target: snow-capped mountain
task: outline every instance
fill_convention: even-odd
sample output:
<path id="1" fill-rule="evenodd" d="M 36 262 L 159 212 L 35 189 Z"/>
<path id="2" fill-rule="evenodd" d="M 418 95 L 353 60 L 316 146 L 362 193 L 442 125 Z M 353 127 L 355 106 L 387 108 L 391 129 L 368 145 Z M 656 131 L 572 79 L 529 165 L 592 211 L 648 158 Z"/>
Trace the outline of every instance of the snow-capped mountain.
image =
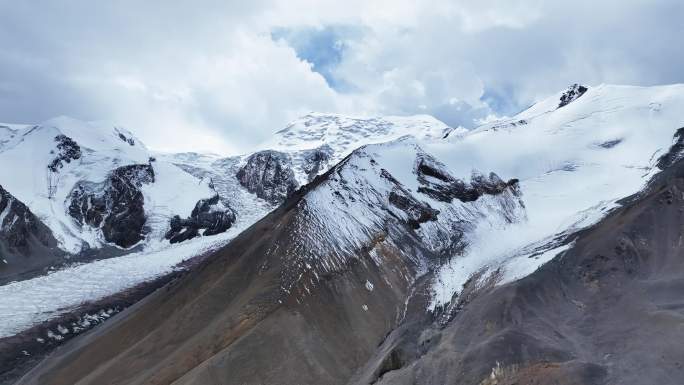
<path id="1" fill-rule="evenodd" d="M 467 132 L 453 131 L 431 119 L 361 119 L 315 114 L 303 118 L 276 135 L 275 145 L 252 154 L 223 159 L 191 154 L 157 156 L 200 179 L 210 180 L 219 195 L 246 197 L 227 201 L 236 213 L 236 221 L 278 207 L 164 290 L 157 291 L 139 305 L 55 353 L 22 379 L 21 384 L 86 382 L 119 384 L 155 382 L 162 383 L 413 383 L 419 378 L 433 384 L 458 382 L 492 384 L 550 377 L 634 383 L 637 374 L 611 368 L 629 366 L 631 350 L 593 330 L 610 330 L 610 323 L 592 324 L 602 317 L 585 316 L 586 303 L 604 307 L 616 303 L 618 287 L 632 287 L 646 308 L 654 309 L 647 299 L 662 296 L 663 307 L 682 276 L 667 273 L 684 271 L 671 257 L 665 265 L 654 262 L 662 250 L 656 231 L 640 229 L 634 218 L 656 222 L 665 217 L 678 225 L 676 204 L 681 200 L 681 169 L 684 86 L 640 87 L 575 85 L 514 116 Z M 76 334 L 75 326 L 54 321 L 44 333 Z M 664 237 L 673 249 L 682 251 L 681 236 Z M 644 284 L 650 276 L 658 279 L 657 287 Z M 530 318 L 538 332 L 519 321 Z M 3 298 L 12 298 L 12 291 L 0 289 Z"/>
<path id="2" fill-rule="evenodd" d="M 403 117 L 394 116 L 380 117 L 352 117 L 335 114 L 310 113 L 290 123 L 283 129 L 276 132 L 273 138 L 262 144 L 261 148 L 289 154 L 295 179 L 299 185 L 308 183 L 316 176 L 336 164 L 354 150 L 364 145 L 391 141 L 407 135 L 420 139 L 440 139 L 451 132 L 460 133 L 466 131 L 462 128 L 454 129 L 433 117 L 426 115 Z"/>
<path id="3" fill-rule="evenodd" d="M 8 319 L 1 335 L 10 335 L 41 321 L 54 317 L 53 310 L 67 312 L 82 303 L 111 295 L 173 271 L 175 264 L 219 247 L 272 210 L 315 176 L 323 173 L 353 150 L 352 145 L 333 135 L 311 147 L 304 143 L 291 149 L 267 150 L 226 158 L 213 154 L 162 154 L 149 151 L 140 140 L 128 131 L 105 123 L 88 123 L 62 117 L 37 125 L 4 125 L 0 158 L 29 171 L 20 173 L 8 168 L 3 169 L 0 181 L 9 180 L 8 188 L 18 192 L 16 202 L 26 202 L 26 206 L 57 240 L 50 245 L 50 254 L 43 251 L 7 257 L 0 271 L 12 280 L 30 277 L 43 272 L 46 266 L 58 266 L 48 275 L 3 286 L 4 294 L 22 292 L 28 299 L 0 304 L 0 319 L 12 312 L 12 322 Z M 345 124 L 337 132 L 352 130 L 360 139 L 360 144 L 398 137 L 410 131 L 412 121 L 424 138 L 441 137 L 446 127 L 443 123 L 422 116 L 386 119 L 343 119 L 339 116 L 331 116 L 330 130 L 332 124 Z M 78 280 L 79 285 L 69 286 L 67 295 L 52 286 Z M 77 261 L 85 264 L 69 267 L 63 261 Z M 374 128 L 372 122 L 382 122 L 382 130 Z"/>
<path id="4" fill-rule="evenodd" d="M 171 224 L 171 219 L 176 215 L 183 219 L 192 217 L 198 203 L 213 198 L 216 194 L 209 181 L 198 179 L 169 163 L 156 160 L 143 143 L 127 130 L 102 123 L 87 123 L 62 117 L 33 126 L 15 126 L 3 125 L 0 141 L 0 182 L 5 190 L 29 209 L 36 218 L 49 229 L 64 254 L 73 256 L 106 248 L 120 249 L 120 253 L 139 245 L 162 241 Z M 224 229 L 230 226 L 232 213 L 229 208 L 220 206 L 216 203 L 212 206 L 226 215 Z M 46 265 L 57 262 L 52 259 L 46 261 Z"/>
<path id="5" fill-rule="evenodd" d="M 680 110 L 684 103 L 684 87 L 680 85 L 656 87 L 638 87 L 602 85 L 589 88 L 569 104 L 561 103 L 580 87 L 576 86 L 540 102 L 511 119 L 483 126 L 460 138 L 449 138 L 446 142 L 430 145 L 427 149 L 444 162 L 457 175 L 467 174 L 473 168 L 492 170 L 504 178 L 518 178 L 527 220 L 496 230 L 478 234 L 460 258 L 455 258 L 442 268 L 438 276 L 433 305 L 450 302 L 453 293 L 458 293 L 474 272 L 482 269 L 502 275 L 504 282 L 520 278 L 532 272 L 542 263 L 554 257 L 561 249 L 551 250 L 549 245 L 558 245 L 554 240 L 593 224 L 618 205 L 619 200 L 640 191 L 653 176 L 661 170 L 660 157 L 666 154 L 676 139 L 675 134 L 684 123 Z M 493 236 L 498 242 L 492 243 Z"/>
<path id="6" fill-rule="evenodd" d="M 440 139 L 454 130 L 442 122 L 429 115 L 419 115 L 406 117 L 396 116 L 374 117 L 353 117 L 336 114 L 310 113 L 290 123 L 283 129 L 276 132 L 272 139 L 263 144 L 264 149 L 269 149 L 285 151 L 302 150 L 311 150 L 325 145 L 330 147 L 342 157 L 359 147 L 363 145 L 390 141 L 406 135 L 410 135 L 418 139 Z M 464 128 L 457 131 L 464 132 Z"/>
<path id="7" fill-rule="evenodd" d="M 216 155 L 190 153 L 172 154 L 160 154 L 159 157 L 179 165 L 188 171 L 197 175 L 211 175 L 214 182 L 220 184 L 232 183 L 232 176 L 237 174 L 240 185 L 272 205 L 276 205 L 293 194 L 296 189 L 312 181 L 314 177 L 325 172 L 357 148 L 367 144 L 387 142 L 407 135 L 426 140 L 438 140 L 449 134 L 456 136 L 466 130 L 452 128 L 432 117 L 423 115 L 404 117 L 350 117 L 334 114 L 310 113 L 290 123 L 283 129 L 276 132 L 273 138 L 258 146 L 258 151 L 231 158 L 221 158 Z M 230 181 L 219 181 L 221 174 L 228 174 Z"/>

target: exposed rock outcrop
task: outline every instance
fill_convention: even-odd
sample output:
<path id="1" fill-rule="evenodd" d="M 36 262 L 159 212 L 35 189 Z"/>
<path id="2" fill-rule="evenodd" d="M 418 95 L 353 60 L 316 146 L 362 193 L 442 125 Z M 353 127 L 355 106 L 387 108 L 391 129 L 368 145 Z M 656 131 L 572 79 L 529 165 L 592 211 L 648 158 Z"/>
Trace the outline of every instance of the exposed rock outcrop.
<path id="1" fill-rule="evenodd" d="M 55 157 L 48 166 L 49 170 L 53 172 L 56 172 L 63 167 L 64 163 L 69 163 L 73 160 L 81 159 L 81 150 L 79 145 L 72 139 L 66 135 L 60 134 L 55 137 L 55 142 L 57 142 L 57 152 Z"/>
<path id="2" fill-rule="evenodd" d="M 56 241 L 52 235 L 48 227 L 43 224 L 25 205 L 0 186 L 0 259 L 5 253 L 12 254 L 29 255 L 33 244 L 37 243 L 45 247 L 56 247 Z"/>
<path id="3" fill-rule="evenodd" d="M 132 137 L 128 137 L 115 128 L 116 133 L 117 132 L 119 139 L 120 139 L 125 142 L 131 146 L 133 146 L 135 145 L 135 141 Z"/>
<path id="4" fill-rule="evenodd" d="M 270 150 L 266 150 L 254 154 L 248 157 L 247 162 L 238 172 L 236 176 L 241 184 L 249 191 L 255 194 L 260 198 L 274 204 L 279 204 L 292 195 L 298 186 L 292 169 L 290 160 L 286 154 L 279 152 Z"/>
<path id="5" fill-rule="evenodd" d="M 57 247 L 57 241 L 50 229 L 33 214 L 28 207 L 7 191 L 0 185 L 0 284 L 14 280 L 25 274 L 40 270 L 61 260 L 62 254 Z"/>
<path id="6" fill-rule="evenodd" d="M 493 195 L 499 194 L 510 187 L 516 188 L 518 181 L 517 179 L 512 179 L 507 182 L 502 181 L 494 172 L 490 173 L 488 177 L 478 173 L 473 173 L 470 184 L 460 179 L 455 178 L 447 172 L 445 166 L 428 156 L 423 156 L 418 159 L 415 172 L 418 176 L 419 183 L 418 192 L 425 194 L 434 199 L 445 202 L 450 202 L 457 199 L 463 202 L 471 202 L 476 200 L 484 194 Z"/>
<path id="7" fill-rule="evenodd" d="M 318 148 L 308 151 L 304 156 L 304 163 L 303 168 L 306 174 L 307 174 L 308 182 L 311 182 L 325 167 L 329 162 L 333 154 L 333 149 L 329 146 L 325 145 Z"/>
<path id="8" fill-rule="evenodd" d="M 565 106 L 582 96 L 588 89 L 588 88 L 582 85 L 577 84 L 573 84 L 562 94 L 558 108 L 564 107 Z"/>
<path id="9" fill-rule="evenodd" d="M 677 160 L 681 159 L 684 151 L 684 127 L 678 129 L 674 135 L 673 143 L 668 152 L 663 155 L 658 159 L 657 166 L 659 169 L 663 170 L 673 165 Z"/>
<path id="10" fill-rule="evenodd" d="M 144 208 L 144 197 L 140 189 L 145 184 L 153 183 L 155 176 L 153 168 L 150 164 L 136 164 L 120 167 L 111 172 L 106 181 L 102 184 L 79 183 L 70 194 L 68 212 L 81 226 L 86 225 L 101 229 L 104 240 L 125 248 L 131 247 L 143 239 L 145 234 L 144 226 L 146 219 Z"/>
<path id="11" fill-rule="evenodd" d="M 230 228 L 236 219 L 235 213 L 221 202 L 218 194 L 211 198 L 200 200 L 196 205 L 192 212 L 190 217 L 183 219 L 177 215 L 172 218 L 170 222 L 170 228 L 164 237 L 172 243 L 176 243 L 191 239 L 200 235 L 214 235 L 224 232 Z"/>
<path id="12" fill-rule="evenodd" d="M 429 205 L 419 202 L 409 195 L 404 195 L 394 191 L 389 194 L 389 203 L 404 212 L 409 218 L 407 222 L 413 229 L 416 229 L 423 223 L 436 220 L 439 213 L 439 211 L 431 208 Z"/>

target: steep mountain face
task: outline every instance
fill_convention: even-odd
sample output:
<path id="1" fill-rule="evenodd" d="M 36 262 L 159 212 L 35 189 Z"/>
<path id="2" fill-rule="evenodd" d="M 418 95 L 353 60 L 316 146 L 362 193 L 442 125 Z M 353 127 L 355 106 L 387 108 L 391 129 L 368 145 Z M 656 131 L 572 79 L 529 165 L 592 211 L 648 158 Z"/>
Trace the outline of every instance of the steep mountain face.
<path id="1" fill-rule="evenodd" d="M 188 154 L 165 157 L 163 161 L 178 165 L 197 179 L 210 180 L 217 193 L 235 192 L 236 225 L 283 199 L 283 204 L 183 276 L 88 334 L 76 337 L 27 374 L 19 383 L 200 384 L 287 383 L 459 383 L 490 384 L 535 382 L 588 383 L 677 383 L 677 365 L 680 316 L 674 296 L 679 285 L 679 222 L 682 178 L 680 169 L 683 87 L 575 87 L 545 100 L 516 116 L 463 133 L 440 130 L 439 135 L 417 138 L 400 136 L 388 142 L 369 144 L 347 154 L 343 142 L 363 123 L 329 125 L 312 119 L 311 133 L 296 124 L 282 132 L 293 149 L 249 161 L 250 155 L 221 159 Z M 246 190 L 236 175 L 241 174 L 268 187 L 284 193 L 269 203 Z M 336 166 L 305 184 L 326 162 L 335 162 Z M 303 187 L 289 194 L 285 187 L 292 176 Z M 639 344 L 651 347 L 660 355 L 645 357 Z M 640 321 L 650 322 L 641 333 Z"/>
<path id="2" fill-rule="evenodd" d="M 7 272 L 18 271 L 27 266 L 35 265 L 35 261 L 30 256 L 43 253 L 44 258 L 54 260 L 60 255 L 53 250 L 57 244 L 50 231 L 25 205 L 0 186 L 0 271 L 6 270 Z"/>
<path id="3" fill-rule="evenodd" d="M 144 184 L 154 183 L 154 170 L 151 164 L 145 165 L 136 164 L 120 167 L 112 171 L 103 184 L 99 185 L 93 185 L 87 182 L 79 182 L 73 189 L 69 198 L 69 213 L 81 226 L 86 225 L 101 229 L 104 239 L 121 247 L 128 248 L 140 242 L 144 237 L 144 226 L 146 218 L 144 207 L 144 197 L 141 189 Z"/>
<path id="4" fill-rule="evenodd" d="M 329 145 L 324 145 L 314 149 L 304 151 L 302 169 L 306 175 L 306 179 L 307 183 L 311 182 L 317 175 L 326 171 L 335 152 Z"/>
<path id="5" fill-rule="evenodd" d="M 490 170 L 505 178 L 517 178 L 525 206 L 526 220 L 477 233 L 467 248 L 440 268 L 432 288 L 433 296 L 430 309 L 448 308 L 452 310 L 460 306 L 460 294 L 492 277 L 502 284 L 526 276 L 561 251 L 563 246 L 560 240 L 581 229 L 591 225 L 619 206 L 620 199 L 640 191 L 651 177 L 659 171 L 658 162 L 679 139 L 673 137 L 684 122 L 678 110 L 684 103 L 684 88 L 680 85 L 647 88 L 603 85 L 590 88 L 580 97 L 559 109 L 558 104 L 564 93 L 555 95 L 510 119 L 485 125 L 460 138 L 447 138 L 445 142 L 422 145 L 449 168 L 454 175 L 464 175 L 473 169 Z"/>
<path id="6" fill-rule="evenodd" d="M 249 191 L 256 194 L 260 198 L 274 204 L 279 204 L 293 194 L 298 185 L 291 167 L 290 161 L 286 154 L 274 151 L 267 150 L 250 155 L 247 159 L 246 164 L 237 172 L 237 177 L 241 184 Z"/>
<path id="7" fill-rule="evenodd" d="M 0 163 L 13 166 L 0 168 L 0 181 L 6 191 L 28 206 L 30 210 L 47 228 L 54 242 L 49 245 L 51 252 L 31 253 L 33 264 L 21 266 L 28 269 L 42 269 L 52 265 L 63 263 L 66 259 L 47 258 L 48 254 L 79 258 L 84 253 L 97 257 L 126 253 L 134 246 L 153 248 L 162 241 L 175 215 L 185 218 L 191 216 L 194 208 L 199 202 L 212 198 L 217 193 L 209 184 L 164 161 L 157 162 L 144 145 L 126 130 L 97 123 L 86 123 L 67 118 L 57 118 L 35 126 L 3 126 L 0 148 Z M 226 229 L 233 223 L 226 218 L 210 232 L 215 234 L 218 229 Z M 19 265 L 4 271 L 3 278 L 11 271 L 22 273 Z"/>

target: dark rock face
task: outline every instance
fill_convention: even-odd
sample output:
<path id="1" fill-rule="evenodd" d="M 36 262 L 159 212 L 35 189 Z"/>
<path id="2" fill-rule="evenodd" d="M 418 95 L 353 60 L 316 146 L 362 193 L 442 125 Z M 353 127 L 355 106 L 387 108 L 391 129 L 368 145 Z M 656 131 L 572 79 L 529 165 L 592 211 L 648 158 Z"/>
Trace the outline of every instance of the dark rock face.
<path id="1" fill-rule="evenodd" d="M 127 137 L 123 134 L 119 132 L 118 135 L 119 138 L 123 141 L 127 143 L 131 146 L 135 146 L 135 142 L 133 138 L 129 138 Z"/>
<path id="2" fill-rule="evenodd" d="M 224 232 L 230 228 L 235 221 L 236 217 L 233 211 L 222 204 L 219 199 L 218 194 L 211 198 L 202 200 L 197 203 L 189 218 L 183 219 L 177 215 L 172 218 L 170 222 L 170 229 L 164 237 L 172 243 L 178 243 L 195 237 L 200 234 L 200 230 L 204 230 L 203 235 L 215 235 Z"/>
<path id="3" fill-rule="evenodd" d="M 413 198 L 393 191 L 389 196 L 389 203 L 405 212 L 408 216 L 408 224 L 414 229 L 419 228 L 420 224 L 428 221 L 432 221 L 436 220 L 439 213 L 439 211 L 431 208 L 429 205 L 419 202 Z"/>
<path id="4" fill-rule="evenodd" d="M 0 186 L 0 285 L 19 279 L 33 272 L 40 271 L 51 265 L 62 261 L 64 254 L 57 247 L 57 241 L 48 227 L 43 223 L 21 202 Z"/>
<path id="5" fill-rule="evenodd" d="M 674 135 L 674 142 L 666 154 L 662 155 L 658 160 L 657 167 L 663 170 L 672 165 L 678 160 L 682 158 L 682 152 L 684 152 L 684 127 L 678 129 Z"/>
<path id="6" fill-rule="evenodd" d="M 74 140 L 67 136 L 60 134 L 55 137 L 55 142 L 57 142 L 57 149 L 58 151 L 55 157 L 48 166 L 49 170 L 53 172 L 56 172 L 63 167 L 63 163 L 69 163 L 73 160 L 81 159 L 81 150 L 79 145 Z"/>
<path id="7" fill-rule="evenodd" d="M 273 204 L 279 204 L 292 195 L 298 186 L 291 168 L 290 160 L 286 154 L 276 151 L 268 150 L 253 154 L 247 160 L 246 165 L 241 168 L 236 175 L 240 183 L 251 192 Z"/>
<path id="8" fill-rule="evenodd" d="M 570 86 L 561 97 L 558 107 L 559 108 L 563 107 L 580 97 L 589 89 L 583 85 L 575 84 Z"/>
<path id="9" fill-rule="evenodd" d="M 80 225 L 88 225 L 96 228 L 100 228 L 106 241 L 111 242 L 121 247 L 127 248 L 134 245 L 144 238 L 144 226 L 146 219 L 144 209 L 144 198 L 140 188 L 145 184 L 153 183 L 155 177 L 153 167 L 148 164 L 137 164 L 120 167 L 114 170 L 102 185 L 79 183 L 70 194 L 68 212 Z"/>
<path id="10" fill-rule="evenodd" d="M 308 181 L 311 182 L 325 166 L 331 158 L 333 151 L 330 146 L 325 145 L 315 149 L 311 150 L 304 155 L 305 163 L 303 167 L 307 175 Z"/>
<path id="11" fill-rule="evenodd" d="M 17 254 L 26 256 L 31 254 L 33 242 L 46 247 L 55 247 L 57 243 L 48 227 L 41 222 L 25 205 L 0 186 L 0 259 L 5 254 Z"/>
<path id="12" fill-rule="evenodd" d="M 508 182 L 504 182 L 494 173 L 490 173 L 488 178 L 481 174 L 473 174 L 470 184 L 459 179 L 455 178 L 445 171 L 446 168 L 440 163 L 428 156 L 423 156 L 418 159 L 415 172 L 418 176 L 418 180 L 421 186 L 418 188 L 418 192 L 425 194 L 434 199 L 445 202 L 452 202 L 454 198 L 464 202 L 471 202 L 476 200 L 481 196 L 485 194 L 492 195 L 496 195 L 501 193 L 509 187 L 516 188 L 518 181 L 517 179 L 512 179 Z"/>
<path id="13" fill-rule="evenodd" d="M 418 229 L 422 223 L 436 220 L 440 210 L 433 209 L 428 203 L 420 202 L 404 189 L 400 183 L 386 170 L 382 168 L 380 176 L 394 184 L 394 190 L 390 192 L 388 199 L 389 203 L 403 212 L 407 215 L 408 219 L 406 223 L 413 229 Z"/>
<path id="14" fill-rule="evenodd" d="M 597 144 L 597 146 L 605 149 L 609 149 L 614 147 L 618 145 L 622 142 L 622 139 L 613 139 L 615 140 L 611 140 L 607 141 Z"/>

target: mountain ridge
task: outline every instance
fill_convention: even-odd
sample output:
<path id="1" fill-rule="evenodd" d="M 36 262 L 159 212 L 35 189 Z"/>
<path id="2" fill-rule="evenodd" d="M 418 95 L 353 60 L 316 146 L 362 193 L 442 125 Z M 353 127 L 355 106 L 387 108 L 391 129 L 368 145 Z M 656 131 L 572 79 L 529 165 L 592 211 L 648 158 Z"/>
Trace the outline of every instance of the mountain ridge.
<path id="1" fill-rule="evenodd" d="M 607 86 L 590 87 L 561 107 L 565 91 L 508 120 L 490 123 L 468 133 L 426 140 L 400 136 L 387 143 L 369 143 L 345 156 L 327 171 L 324 165 L 307 174 L 307 158 L 318 147 L 286 153 L 271 165 L 247 160 L 253 154 L 209 161 L 188 155 L 163 157 L 200 179 L 212 179 L 217 191 L 248 191 L 238 178 L 221 180 L 217 173 L 253 175 L 252 180 L 268 181 L 273 189 L 295 180 L 299 186 L 280 195 L 284 203 L 178 281 L 162 290 L 90 334 L 75 338 L 70 347 L 25 378 L 28 383 L 46 375 L 68 384 L 71 380 L 140 383 L 156 378 L 163 383 L 217 383 L 221 380 L 276 383 L 285 379 L 306 384 L 332 378 L 336 384 L 358 379 L 387 381 L 420 356 L 413 349 L 428 351 L 440 343 L 429 339 L 434 327 L 451 327 L 474 300 L 526 278 L 560 254 L 572 252 L 578 232 L 597 225 L 626 205 L 621 199 L 644 190 L 652 178 L 679 158 L 677 129 L 684 125 L 677 108 L 684 104 L 684 86 L 644 88 Z M 133 366 L 131 351 L 148 356 L 148 363 L 130 375 L 116 369 Z M 101 357 L 90 362 L 93 373 L 75 367 L 76 357 Z M 163 321 L 157 325 L 146 322 L 157 306 L 165 306 Z M 483 380 L 496 364 L 487 360 L 472 375 Z M 509 360 L 501 364 L 507 374 L 514 365 L 528 364 Z M 273 178 L 278 168 L 291 170 L 285 178 Z M 257 357 L 246 367 L 239 357 Z M 170 362 L 183 363 L 180 368 L 170 369 Z M 181 323 L 188 330 L 174 335 Z M 312 328 L 316 331 L 312 338 L 304 332 Z M 275 353 L 277 363 L 266 359 Z M 153 351 L 160 346 L 167 347 L 164 352 Z M 291 339 L 304 341 L 292 346 Z M 154 343 L 137 343 L 150 338 Z"/>

